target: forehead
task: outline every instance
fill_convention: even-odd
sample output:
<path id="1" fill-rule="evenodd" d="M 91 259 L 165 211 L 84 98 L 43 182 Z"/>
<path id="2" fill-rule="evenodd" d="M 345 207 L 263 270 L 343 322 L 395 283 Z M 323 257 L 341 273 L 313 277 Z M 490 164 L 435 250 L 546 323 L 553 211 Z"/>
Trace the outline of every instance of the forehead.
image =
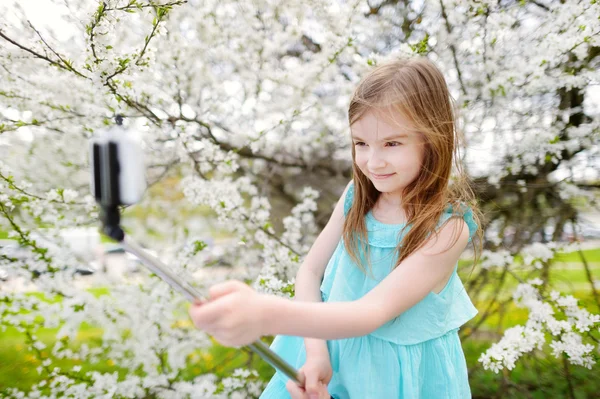
<path id="1" fill-rule="evenodd" d="M 373 137 L 383 137 L 391 135 L 403 135 L 410 136 L 419 135 L 419 132 L 411 120 L 398 111 L 389 111 L 373 110 L 367 112 L 351 126 L 352 136 L 356 135 L 362 137 L 366 136 Z"/>

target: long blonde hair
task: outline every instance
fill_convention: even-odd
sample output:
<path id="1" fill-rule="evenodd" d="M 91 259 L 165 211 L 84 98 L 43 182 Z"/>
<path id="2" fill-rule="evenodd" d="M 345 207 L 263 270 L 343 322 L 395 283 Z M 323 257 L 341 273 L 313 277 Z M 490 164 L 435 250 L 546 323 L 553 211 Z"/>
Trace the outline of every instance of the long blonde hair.
<path id="1" fill-rule="evenodd" d="M 456 127 L 456 109 L 443 75 L 433 63 L 426 58 L 398 59 L 376 67 L 360 81 L 351 99 L 348 112 L 350 127 L 369 111 L 383 111 L 400 112 L 412 122 L 424 138 L 424 156 L 420 174 L 403 190 L 402 205 L 407 219 L 403 236 L 396 249 L 398 256 L 396 267 L 411 254 L 422 246 L 431 234 L 437 234 L 439 220 L 448 205 L 461 217 L 466 205 L 471 208 L 475 222 L 480 226 L 481 215 L 468 179 L 463 169 L 459 151 L 462 141 L 462 136 Z M 380 194 L 369 179 L 361 172 L 355 161 L 355 149 L 352 145 L 354 192 L 353 203 L 344 222 L 343 235 L 346 250 L 358 266 L 365 271 L 359 258 L 359 237 L 363 242 L 362 248 L 367 253 L 366 259 L 369 264 L 368 236 L 364 217 L 374 206 Z M 475 260 L 480 250 L 482 234 L 479 227 L 477 234 L 479 246 L 475 246 Z M 462 231 L 454 231 L 454 243 Z M 455 166 L 455 175 L 450 183 L 452 167 Z"/>

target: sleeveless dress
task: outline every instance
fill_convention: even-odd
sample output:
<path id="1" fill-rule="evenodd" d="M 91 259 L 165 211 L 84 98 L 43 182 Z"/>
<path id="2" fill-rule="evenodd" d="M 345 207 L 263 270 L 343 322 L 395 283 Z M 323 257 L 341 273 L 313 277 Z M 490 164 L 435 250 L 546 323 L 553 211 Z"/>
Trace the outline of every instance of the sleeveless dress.
<path id="1" fill-rule="evenodd" d="M 471 398 L 466 362 L 458 334 L 458 329 L 477 314 L 477 310 L 473 305 L 457 273 L 457 264 L 448 282 L 439 294 L 431 292 L 414 306 L 367 335 L 358 337 L 327 341 L 333 373 L 328 389 L 331 396 L 337 399 L 448 399 Z M 356 266 L 345 249 L 342 238 L 326 267 L 321 287 L 322 298 L 324 302 L 352 301 L 360 298 L 374 287 L 390 273 L 397 259 L 394 252 L 402 233 L 403 224 L 392 225 L 380 222 L 369 212 L 365 217 L 368 234 L 372 271 L 372 275 L 367 275 Z M 274 340 L 270 348 L 297 369 L 301 368 L 306 359 L 303 337 L 279 335 Z M 285 387 L 288 378 L 278 369 L 259 398 L 264 399 L 274 399 L 291 398 Z M 470 208 L 466 207 L 460 214 L 469 226 L 469 242 L 477 229 Z M 346 216 L 353 202 L 354 188 L 351 184 L 344 201 L 344 215 Z M 453 216 L 457 216 L 449 205 L 440 220 L 440 225 Z"/>

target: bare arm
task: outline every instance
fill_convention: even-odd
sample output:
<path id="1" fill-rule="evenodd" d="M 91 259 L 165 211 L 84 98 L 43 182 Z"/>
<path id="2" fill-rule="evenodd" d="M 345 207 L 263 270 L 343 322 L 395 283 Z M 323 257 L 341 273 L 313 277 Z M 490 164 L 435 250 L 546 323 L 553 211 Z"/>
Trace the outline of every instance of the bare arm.
<path id="1" fill-rule="evenodd" d="M 366 335 L 421 301 L 434 287 L 448 276 L 458 260 L 468 241 L 468 228 L 465 222 L 459 219 L 452 219 L 442 228 L 437 237 L 433 236 L 425 245 L 407 258 L 374 288 L 361 298 L 352 302 L 320 303 L 293 302 L 282 298 L 272 298 L 267 302 L 266 323 L 271 334 L 293 335 L 323 339 L 338 339 Z M 452 245 L 456 227 L 462 230 L 458 240 Z"/>
<path id="2" fill-rule="evenodd" d="M 313 244 L 297 273 L 295 285 L 295 300 L 303 302 L 321 302 L 322 300 L 320 289 L 321 282 L 328 262 L 341 238 L 343 225 L 343 210 L 344 200 L 350 184 L 348 184 L 336 205 L 328 222 Z M 326 341 L 321 339 L 305 338 L 305 345 L 307 354 L 316 353 L 322 353 L 327 350 Z"/>

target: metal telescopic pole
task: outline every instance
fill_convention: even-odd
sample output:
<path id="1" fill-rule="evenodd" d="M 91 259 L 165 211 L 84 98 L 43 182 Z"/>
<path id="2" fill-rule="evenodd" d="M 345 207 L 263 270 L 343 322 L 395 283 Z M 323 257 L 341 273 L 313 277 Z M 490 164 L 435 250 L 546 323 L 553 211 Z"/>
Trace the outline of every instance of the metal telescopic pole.
<path id="1" fill-rule="evenodd" d="M 190 303 L 208 300 L 202 296 L 199 292 L 186 281 L 181 279 L 157 258 L 153 257 L 130 240 L 124 237 L 121 243 L 123 249 L 138 257 L 151 271 L 160 277 L 187 298 Z M 259 340 L 247 346 L 260 356 L 272 366 L 276 368 L 302 386 L 304 386 L 304 381 L 299 381 L 302 379 L 296 370 L 283 359 L 269 348 L 266 344 Z"/>
<path id="2" fill-rule="evenodd" d="M 120 216 L 118 208 L 115 206 L 106 207 L 101 204 L 102 210 L 103 232 L 106 235 L 120 243 L 123 249 L 139 258 L 146 267 L 182 294 L 192 303 L 207 300 L 197 290 L 186 281 L 182 279 L 174 273 L 159 259 L 153 256 L 132 241 L 125 237 L 124 232 L 120 226 Z M 294 381 L 300 386 L 305 387 L 305 382 L 303 374 L 299 374 L 297 370 L 269 348 L 266 344 L 259 340 L 246 346 L 251 350 L 260 356 L 272 366 Z"/>
<path id="3" fill-rule="evenodd" d="M 124 250 L 138 257 L 146 267 L 186 297 L 191 303 L 207 301 L 192 285 L 171 271 L 166 265 L 130 240 L 126 238 L 123 230 L 120 225 L 119 205 L 130 205 L 140 200 L 145 188 L 141 147 L 128 137 L 122 125 L 123 117 L 118 114 L 115 119 L 117 126 L 101 136 L 94 138 L 90 141 L 90 165 L 92 170 L 91 183 L 92 192 L 100 207 L 101 212 L 100 217 L 104 234 L 121 244 Z M 305 377 L 262 342 L 259 340 L 247 346 L 275 368 L 297 383 L 301 387 L 305 387 Z"/>

